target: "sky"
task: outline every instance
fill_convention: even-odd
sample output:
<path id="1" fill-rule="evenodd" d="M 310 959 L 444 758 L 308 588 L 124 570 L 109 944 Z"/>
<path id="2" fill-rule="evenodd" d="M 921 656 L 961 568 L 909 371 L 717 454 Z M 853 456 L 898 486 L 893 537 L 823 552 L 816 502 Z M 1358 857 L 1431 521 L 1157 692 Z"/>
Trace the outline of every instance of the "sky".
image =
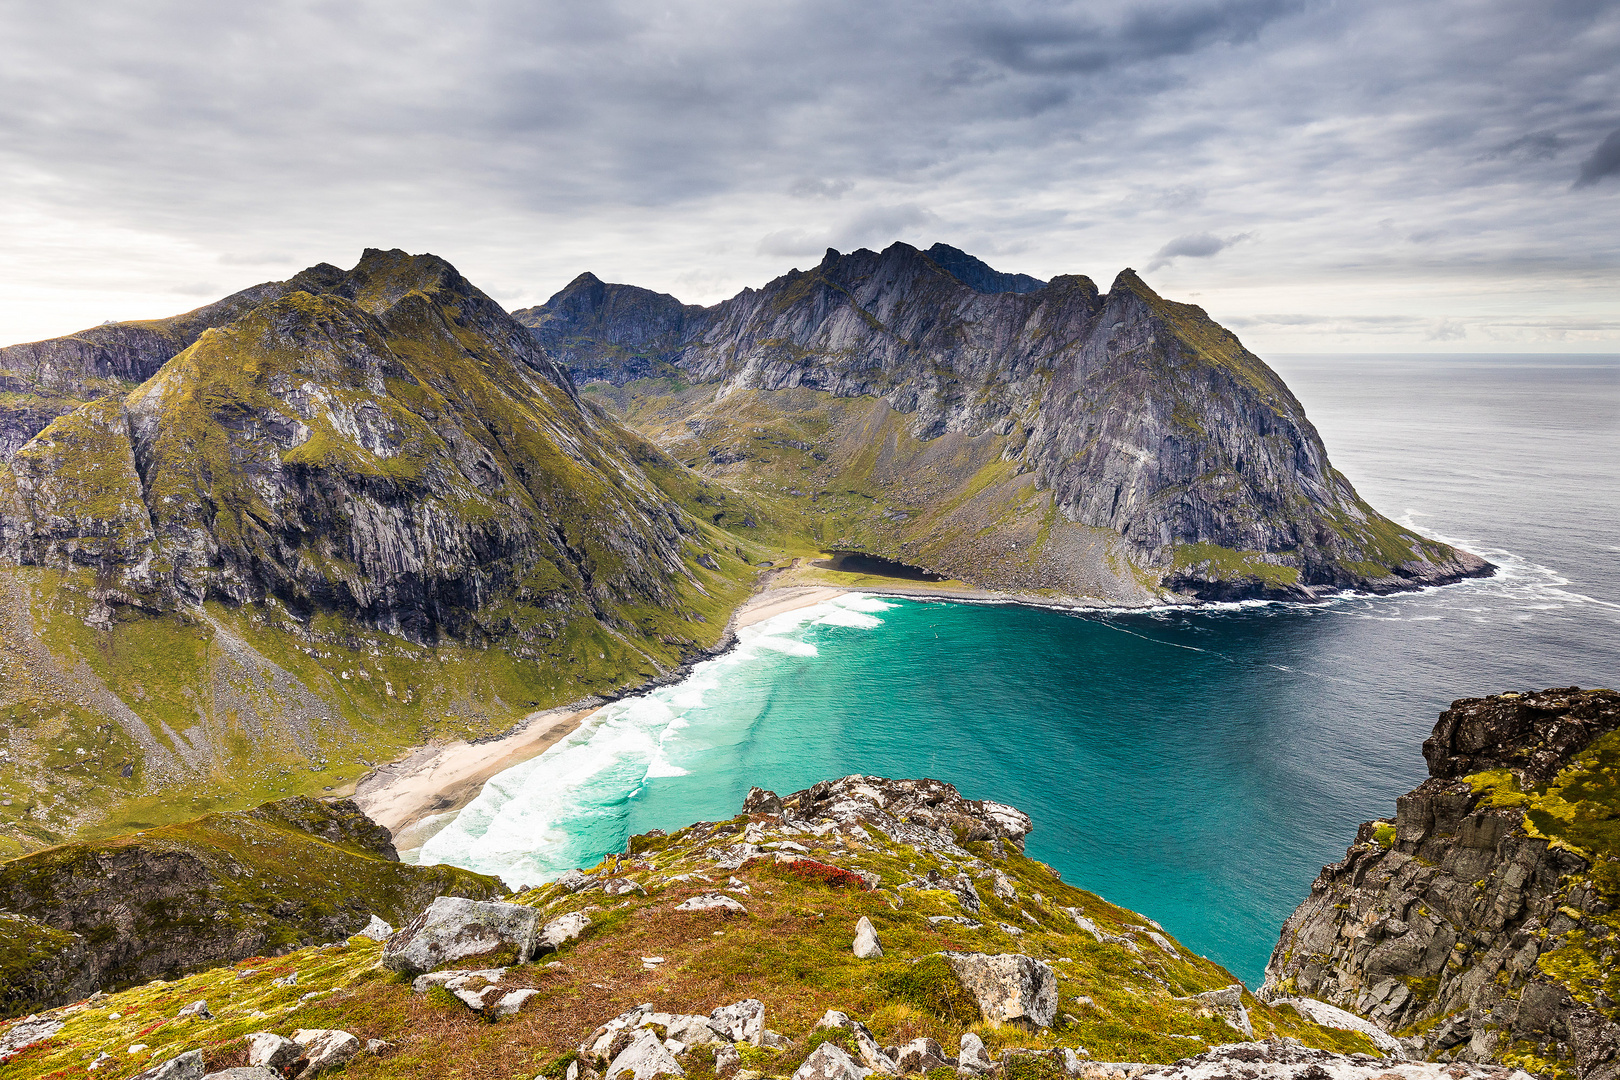
<path id="1" fill-rule="evenodd" d="M 1104 288 L 1129 265 L 1165 296 L 1202 305 L 1258 352 L 1620 352 L 1620 0 L 1113 0 L 1102 2 L 704 0 L 698 3 L 260 0 L 256 4 L 0 0 L 0 344 L 65 334 L 104 321 L 169 315 L 322 261 L 350 267 L 367 246 L 439 253 L 509 309 L 541 303 L 583 270 L 707 304 L 819 261 L 825 249 L 948 242 L 1013 273 L 1087 273 Z"/>

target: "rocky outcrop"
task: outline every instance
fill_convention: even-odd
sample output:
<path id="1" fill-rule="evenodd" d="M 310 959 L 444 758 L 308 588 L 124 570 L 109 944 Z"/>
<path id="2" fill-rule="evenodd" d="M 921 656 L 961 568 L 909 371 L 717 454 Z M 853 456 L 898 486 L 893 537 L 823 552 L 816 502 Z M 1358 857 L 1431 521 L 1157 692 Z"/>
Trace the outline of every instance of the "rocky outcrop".
<path id="1" fill-rule="evenodd" d="M 473 957 L 487 958 L 494 953 L 509 953 L 504 962 L 527 963 L 534 953 L 539 926 L 537 913 L 531 908 L 499 901 L 480 901 L 442 895 L 389 939 L 383 950 L 382 964 L 391 970 L 412 975 L 433 971 L 450 963 Z"/>
<path id="2" fill-rule="evenodd" d="M 1103 293 L 1084 276 L 1014 282 L 951 248 L 924 253 L 899 242 L 883 251 L 828 252 L 822 262 L 705 309 L 682 307 L 672 298 L 582 277 L 527 316 L 546 342 L 568 341 L 567 361 L 575 371 L 620 384 L 652 374 L 647 357 L 706 387 L 700 396 L 672 391 L 644 414 L 663 442 L 680 455 L 704 454 L 717 475 L 733 475 L 736 462 L 784 459 L 773 447 L 801 450 L 825 467 L 789 455 L 790 467 L 771 478 L 777 489 L 813 482 L 828 497 L 848 490 L 884 504 L 871 507 L 873 551 L 984 583 L 1078 585 L 1058 571 L 1018 575 L 965 552 L 977 530 L 953 531 L 940 514 L 974 497 L 991 480 L 1026 474 L 1063 520 L 1080 529 L 1106 530 L 1165 590 L 1209 600 L 1258 595 L 1307 598 L 1347 587 L 1383 593 L 1489 573 L 1485 561 L 1404 529 L 1373 511 L 1330 464 L 1319 436 L 1283 380 L 1200 308 L 1164 300 L 1128 269 Z M 807 409 L 806 389 L 841 398 L 875 398 L 906 418 L 901 432 L 884 428 L 877 414 L 865 418 L 866 445 L 827 418 L 804 426 L 811 439 L 774 432 Z M 1079 558 L 1072 545 L 1052 542 L 1052 523 L 1024 534 L 997 525 L 1020 552 L 1055 566 Z M 979 484 L 955 477 L 948 490 L 928 491 L 920 478 L 974 452 Z M 1033 493 L 1008 488 L 1001 500 L 1016 506 Z M 999 516 L 987 509 L 974 520 L 989 527 Z M 749 413 L 741 428 L 731 422 L 740 407 Z M 949 437 L 931 458 L 925 444 Z M 685 432 L 668 423 L 685 412 Z M 905 458 L 885 473 L 886 458 Z"/>
<path id="3" fill-rule="evenodd" d="M 1524 1065 L 1538 1072 L 1554 1067 L 1594 1080 L 1620 1077 L 1620 872 L 1620 845 L 1609 823 L 1620 808 L 1620 693 L 1567 688 L 1456 701 L 1441 717 L 1423 750 L 1432 776 L 1398 801 L 1395 819 L 1365 823 L 1343 862 L 1324 868 L 1307 899 L 1285 924 L 1261 993 L 1276 999 L 1315 998 L 1357 1013 L 1399 1036 L 1414 1057 Z"/>
<path id="4" fill-rule="evenodd" d="M 347 801 L 328 803 L 297 797 L 247 812 L 215 814 L 188 823 L 106 840 L 62 845 L 0 864 L 0 988 L 0 1008 L 7 1016 L 81 997 L 98 990 L 164 977 L 313 942 L 340 940 L 365 927 L 375 912 L 399 922 L 409 918 L 442 893 L 484 898 L 504 892 L 497 880 L 448 866 L 419 867 L 398 862 L 389 837 Z"/>
<path id="5" fill-rule="evenodd" d="M 1047 963 L 1021 954 L 944 953 L 946 961 L 965 989 L 975 997 L 982 1015 L 992 1023 L 1019 1023 L 1035 1028 L 1049 1028 L 1056 1017 L 1057 985 L 1055 974 Z"/>
<path id="6" fill-rule="evenodd" d="M 102 399 L 56 420 L 0 466 L 0 559 L 17 564 L 89 569 L 97 602 L 162 610 L 219 599 L 233 604 L 273 602 L 298 626 L 331 614 L 426 644 L 446 635 L 480 642 L 515 634 L 538 650 L 575 615 L 630 626 L 622 606 L 675 604 L 701 554 L 713 568 L 735 553 L 709 554 L 695 522 L 642 468 L 673 466 L 657 452 L 580 402 L 570 377 L 522 327 L 440 258 L 372 250 L 350 272 L 323 266 L 184 317 L 166 341 L 196 340 L 154 368 L 162 349 L 132 353 L 116 371 L 148 379 L 127 395 Z"/>

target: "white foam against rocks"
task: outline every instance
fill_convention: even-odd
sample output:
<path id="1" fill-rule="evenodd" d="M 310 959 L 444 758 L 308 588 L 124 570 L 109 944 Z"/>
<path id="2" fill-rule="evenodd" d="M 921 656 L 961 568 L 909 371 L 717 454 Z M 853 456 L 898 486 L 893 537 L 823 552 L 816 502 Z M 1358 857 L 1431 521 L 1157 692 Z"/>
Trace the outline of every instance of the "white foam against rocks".
<path id="1" fill-rule="evenodd" d="M 549 880 L 596 855 L 602 828 L 614 828 L 621 808 L 651 778 L 687 775 L 685 766 L 727 732 L 718 729 L 754 720 L 748 710 L 698 715 L 717 694 L 746 692 L 741 674 L 784 656 L 813 657 L 818 650 L 806 637 L 818 625 L 870 630 L 883 624 L 875 614 L 895 606 L 868 594 L 848 593 L 816 605 L 785 612 L 738 631 L 738 644 L 724 655 L 699 663 L 682 682 L 604 706 L 569 736 L 536 757 L 491 777 L 478 796 L 414 852 L 402 852 L 402 857 L 425 864 L 448 863 L 499 876 L 513 888 Z"/>

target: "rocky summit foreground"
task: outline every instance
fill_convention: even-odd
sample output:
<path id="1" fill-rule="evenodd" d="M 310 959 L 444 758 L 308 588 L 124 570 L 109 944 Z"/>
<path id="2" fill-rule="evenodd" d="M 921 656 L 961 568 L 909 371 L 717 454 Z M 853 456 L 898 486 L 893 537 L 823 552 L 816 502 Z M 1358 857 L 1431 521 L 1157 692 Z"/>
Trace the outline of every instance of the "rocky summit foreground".
<path id="1" fill-rule="evenodd" d="M 1284 926 L 1260 995 L 1311 1012 L 1325 1002 L 1358 1012 L 1398 1036 L 1411 1055 L 1444 1061 L 1501 1062 L 1544 1074 L 1608 1080 L 1620 1075 L 1620 758 L 1620 693 L 1572 687 L 1457 701 L 1442 715 L 1424 749 L 1431 777 L 1398 801 L 1395 818 L 1365 823 L 1343 862 L 1324 868 L 1307 899 Z"/>
<path id="2" fill-rule="evenodd" d="M 496 900 L 440 896 L 394 930 L 377 920 L 352 937 L 88 998 L 0 1026 L 6 1080 L 76 1075 L 181 1080 L 237 1069 L 231 1080 L 315 1074 L 340 1066 L 351 1076 L 647 1080 L 660 1076 L 857 1080 L 875 1074 L 1055 1080 L 1061 1077 L 1215 1077 L 1212 1063 L 1253 1062 L 1255 1077 L 1368 1080 L 1394 1069 L 1403 1080 L 1441 1080 L 1428 1068 L 1385 1060 L 1364 1033 L 1312 1023 L 1293 1009 L 1259 1002 L 1217 965 L 1190 952 L 1149 920 L 1076 888 L 1021 851 L 1032 822 L 1012 806 L 970 799 L 938 781 L 851 776 L 782 797 L 755 789 L 736 818 L 632 838 L 625 852 L 549 884 Z M 1487 1080 L 1504 1074 L 1480 1067 L 1446 1075 Z"/>

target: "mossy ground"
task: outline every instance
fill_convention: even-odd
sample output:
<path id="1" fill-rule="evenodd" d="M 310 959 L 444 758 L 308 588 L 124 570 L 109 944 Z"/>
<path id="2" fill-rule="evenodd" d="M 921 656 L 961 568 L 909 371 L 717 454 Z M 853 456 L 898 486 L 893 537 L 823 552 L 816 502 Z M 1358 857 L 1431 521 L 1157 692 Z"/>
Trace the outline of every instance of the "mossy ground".
<path id="1" fill-rule="evenodd" d="M 724 886 L 729 876 L 701 856 L 707 844 L 732 842 L 702 824 L 668 837 L 637 837 L 634 856 L 614 857 L 597 869 L 642 881 L 649 895 L 612 900 L 598 892 L 570 895 L 551 885 L 517 897 L 550 915 L 598 904 L 587 932 L 545 963 L 512 968 L 502 985 L 540 990 L 518 1016 L 491 1025 L 445 995 L 414 995 L 406 980 L 377 968 L 379 947 L 359 939 L 136 988 L 66 1012 L 59 1035 L 12 1060 L 7 1077 L 38 1080 L 76 1073 L 103 1051 L 111 1055 L 105 1075 L 117 1080 L 176 1053 L 201 1047 L 214 1067 L 242 1062 L 244 1034 L 331 1026 L 392 1043 L 379 1057 L 363 1054 L 346 1067 L 347 1075 L 508 1080 L 557 1069 L 594 1026 L 641 1002 L 670 1012 L 703 1012 L 751 996 L 766 1002 L 768 1026 L 794 1039 L 790 1049 L 751 1051 L 749 1064 L 770 1075 L 788 1075 L 813 1047 L 812 1032 L 823 1011 L 833 1007 L 865 1021 L 885 1044 L 928 1035 L 954 1048 L 965 1029 L 979 1031 L 994 1052 L 1013 1046 L 1084 1046 L 1096 1060 L 1172 1061 L 1243 1036 L 1182 997 L 1236 982 L 1225 970 L 1178 947 L 1175 956 L 1145 942 L 1140 954 L 1082 933 L 1063 908 L 1078 907 L 1107 934 L 1129 934 L 1141 918 L 1061 881 L 1047 866 L 1013 853 L 998 858 L 987 843 L 967 844 L 969 850 L 1007 875 L 1019 897 L 1005 904 L 983 889 L 982 929 L 930 924 L 926 916 L 964 914 L 952 893 L 897 888 L 901 882 L 947 863 L 873 835 L 852 857 L 803 837 L 815 857 L 880 876 L 877 889 L 819 885 L 769 860 L 746 864 L 734 874 L 749 890 L 732 894 L 748 908 L 747 916 L 673 910 L 683 898 Z M 1059 978 L 1059 1023 L 1040 1033 L 984 1023 L 935 954 L 943 950 L 1020 952 L 1050 961 Z M 1258 1036 L 1285 1035 L 1340 1052 L 1370 1051 L 1362 1035 L 1318 1026 L 1244 996 Z M 857 960 L 849 949 L 855 923 L 863 915 L 873 920 L 886 952 L 881 960 Z M 206 999 L 215 1020 L 176 1019 L 179 1007 Z M 692 1076 L 711 1076 L 700 1053 L 687 1060 Z M 716 882 L 666 880 L 680 872 L 704 872 Z M 295 987 L 270 985 L 296 970 Z M 732 841 L 746 818 L 729 823 Z M 649 970 L 647 955 L 666 960 Z"/>

